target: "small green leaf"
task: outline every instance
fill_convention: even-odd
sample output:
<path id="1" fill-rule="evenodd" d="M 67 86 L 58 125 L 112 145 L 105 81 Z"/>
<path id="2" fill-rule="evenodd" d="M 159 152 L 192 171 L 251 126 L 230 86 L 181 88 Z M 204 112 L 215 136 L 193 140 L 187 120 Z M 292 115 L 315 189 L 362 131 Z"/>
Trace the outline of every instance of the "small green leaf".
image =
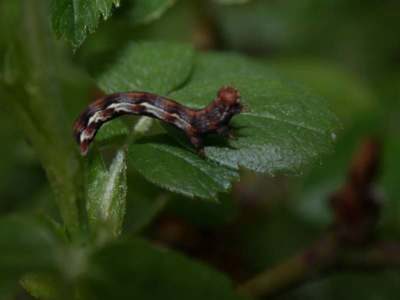
<path id="1" fill-rule="evenodd" d="M 189 45 L 160 42 L 144 42 L 142 43 L 133 43 L 125 49 L 118 62 L 114 64 L 112 68 L 103 74 L 99 80 L 99 86 L 107 93 L 130 91 L 143 91 L 156 93 L 164 95 L 180 86 L 188 77 L 192 69 L 194 52 Z"/>
<path id="2" fill-rule="evenodd" d="M 213 162 L 208 161 L 199 157 L 196 153 L 191 152 L 175 144 L 165 135 L 159 135 L 150 137 L 139 139 L 129 147 L 129 161 L 132 166 L 151 182 L 169 190 L 175 192 L 191 197 L 198 197 L 206 199 L 215 198 L 218 192 L 222 192 L 231 188 L 231 181 L 238 179 L 238 175 L 236 171 L 220 166 Z"/>
<path id="3" fill-rule="evenodd" d="M 105 19 L 110 17 L 112 8 L 114 5 L 119 7 L 120 0 L 52 0 L 52 18 L 53 28 L 57 36 L 66 38 L 72 45 L 75 50 L 77 48 L 83 43 L 86 38 L 88 33 L 94 32 L 98 25 L 101 16 Z"/>
<path id="4" fill-rule="evenodd" d="M 110 233 L 112 237 L 116 237 L 120 234 L 125 212 L 127 187 L 126 186 L 126 155 L 123 150 L 119 150 L 116 154 L 108 171 L 99 152 L 93 149 L 88 161 L 87 184 L 87 209 L 90 226 L 94 233 L 102 233 L 105 229 Z"/>
<path id="5" fill-rule="evenodd" d="M 26 216 L 12 216 L 8 217 L 4 217 L 0 219 L 0 299 L 5 299 L 16 287 L 22 276 L 30 272 L 53 271 L 56 269 L 56 241 L 51 231 L 46 227 L 44 223 L 36 219 Z"/>
<path id="6" fill-rule="evenodd" d="M 162 16 L 164 12 L 176 3 L 176 0 L 135 0 L 131 14 L 133 24 L 145 24 L 149 23 L 158 19 Z"/>
<path id="7" fill-rule="evenodd" d="M 222 274 L 200 263 L 191 260 L 179 254 L 169 250 L 157 248 L 142 240 L 137 239 L 129 241 L 116 243 L 98 251 L 92 258 L 91 267 L 84 285 L 86 292 L 95 299 L 123 299 L 127 298 L 146 300 L 160 299 L 171 300 L 188 299 L 195 300 L 245 299 L 235 293 L 232 282 Z"/>
<path id="8" fill-rule="evenodd" d="M 328 108 L 324 100 L 310 93 L 299 85 L 282 80 L 278 75 L 251 60 L 235 55 L 208 53 L 200 56 L 191 80 L 185 87 L 172 94 L 172 98 L 192 107 L 203 107 L 214 99 L 219 88 L 225 85 L 232 85 L 240 91 L 243 104 L 250 110 L 235 117 L 231 123 L 235 131 L 236 139 L 229 141 L 229 147 L 210 145 L 206 148 L 206 156 L 223 165 L 237 169 L 242 166 L 255 171 L 271 174 L 301 172 L 304 166 L 318 159 L 320 155 L 329 152 L 335 138 L 335 130 L 338 125 L 335 117 Z"/>

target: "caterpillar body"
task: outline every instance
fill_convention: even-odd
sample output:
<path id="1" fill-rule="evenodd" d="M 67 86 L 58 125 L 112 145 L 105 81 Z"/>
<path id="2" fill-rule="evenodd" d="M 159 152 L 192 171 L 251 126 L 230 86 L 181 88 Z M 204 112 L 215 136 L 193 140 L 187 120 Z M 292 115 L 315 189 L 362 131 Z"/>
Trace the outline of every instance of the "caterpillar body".
<path id="1" fill-rule="evenodd" d="M 75 122 L 73 128 L 74 136 L 80 147 L 81 154 L 86 155 L 89 147 L 100 127 L 105 123 L 119 116 L 128 114 L 141 115 L 152 117 L 173 125 L 183 131 L 184 131 L 190 142 L 195 148 L 199 154 L 203 154 L 203 139 L 206 134 L 215 133 L 228 137 L 232 136 L 229 126 L 229 122 L 233 116 L 243 111 L 243 107 L 240 101 L 240 93 L 233 87 L 225 86 L 218 91 L 217 96 L 209 105 L 202 109 L 196 109 L 187 107 L 173 100 L 154 94 L 146 92 L 138 92 L 116 93 L 101 98 L 95 101 L 86 108 L 80 115 Z"/>

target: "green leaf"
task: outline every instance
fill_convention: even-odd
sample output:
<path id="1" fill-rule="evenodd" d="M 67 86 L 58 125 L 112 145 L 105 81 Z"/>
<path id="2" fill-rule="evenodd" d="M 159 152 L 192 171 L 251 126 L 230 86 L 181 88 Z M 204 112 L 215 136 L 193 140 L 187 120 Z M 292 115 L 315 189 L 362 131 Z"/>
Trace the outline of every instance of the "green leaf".
<path id="1" fill-rule="evenodd" d="M 194 107 L 203 107 L 214 99 L 219 88 L 225 85 L 232 85 L 240 91 L 243 104 L 251 111 L 236 116 L 231 123 L 235 131 L 236 139 L 229 141 L 229 146 L 217 146 L 209 145 L 206 149 L 207 156 L 222 165 L 237 169 L 243 167 L 256 171 L 270 174 L 299 172 L 307 165 L 316 160 L 322 155 L 330 151 L 335 137 L 335 130 L 338 125 L 335 117 L 328 108 L 324 100 L 310 93 L 299 85 L 284 81 L 273 72 L 257 64 L 253 61 L 237 55 L 210 53 L 201 55 L 190 82 L 171 96 L 184 104 Z"/>
<path id="2" fill-rule="evenodd" d="M 191 197 L 198 197 L 206 199 L 215 198 L 218 192 L 222 192 L 228 190 L 231 186 L 231 181 L 238 179 L 238 174 L 233 170 L 219 166 L 215 163 L 202 159 L 195 153 L 190 152 L 175 144 L 164 135 L 143 138 L 138 140 L 129 147 L 129 161 L 132 166 L 151 182 L 169 190 L 175 192 Z"/>
<path id="3" fill-rule="evenodd" d="M 92 259 L 91 266 L 85 285 L 85 291 L 95 299 L 122 299 L 129 298 L 145 300 L 156 299 L 174 300 L 185 299 L 198 300 L 211 299 L 245 299 L 234 292 L 232 282 L 223 275 L 202 264 L 198 263 L 170 250 L 157 248 L 142 240 L 137 239 L 132 241 L 120 242 L 109 246 L 97 252 Z"/>
<path id="4" fill-rule="evenodd" d="M 54 271 L 56 268 L 56 241 L 51 231 L 46 227 L 44 223 L 36 219 L 26 216 L 11 216 L 9 217 L 4 217 L 0 219 L 0 299 L 6 299 L 17 286 L 19 280 L 25 274 L 31 272 Z"/>
<path id="5" fill-rule="evenodd" d="M 176 3 L 176 0 L 135 0 L 131 14 L 133 24 L 145 24 L 149 23 L 158 19 L 162 16 L 164 12 Z"/>
<path id="6" fill-rule="evenodd" d="M 192 69 L 194 52 L 190 46 L 183 44 L 178 44 L 162 42 L 144 42 L 140 43 L 133 43 L 126 48 L 120 57 L 118 62 L 113 65 L 108 71 L 103 74 L 99 80 L 99 85 L 106 93 L 110 93 L 128 91 L 143 91 L 156 93 L 164 95 L 180 86 L 188 77 Z"/>
<path id="7" fill-rule="evenodd" d="M 201 55 L 189 82 L 170 97 L 194 107 L 204 107 L 213 99 L 221 86 L 231 84 L 240 90 L 244 102 L 252 112 L 242 114 L 233 120 L 233 126 L 237 128 L 238 139 L 229 142 L 229 146 L 223 145 L 206 147 L 207 156 L 218 163 L 200 159 L 195 154 L 174 145 L 163 137 L 153 137 L 137 141 L 129 147 L 129 163 L 150 181 L 162 187 L 188 196 L 206 198 L 215 197 L 217 193 L 229 189 L 231 181 L 237 179 L 237 174 L 228 168 L 237 169 L 242 166 L 256 171 L 271 173 L 301 171 L 303 167 L 330 150 L 337 120 L 328 109 L 325 102 L 294 83 L 284 81 L 271 70 L 256 62 L 241 56 L 213 53 Z M 189 75 L 193 53 L 186 46 L 163 43 L 145 43 L 131 45 L 123 54 L 118 64 L 102 76 L 99 83 L 106 92 L 137 90 L 154 92 L 164 95 L 179 88 Z M 173 133 L 178 140 L 187 144 L 186 139 Z"/>
<path id="8" fill-rule="evenodd" d="M 109 169 L 107 169 L 99 152 L 94 148 L 89 157 L 87 175 L 87 210 L 90 228 L 95 233 L 100 234 L 105 231 L 110 235 L 115 238 L 121 233 L 121 229 L 125 213 L 127 188 L 126 177 L 126 155 L 123 150 L 119 150 L 116 154 Z"/>
<path id="9" fill-rule="evenodd" d="M 196 154 L 187 151 L 172 143 L 165 136 L 139 140 L 129 146 L 129 163 L 148 180 L 164 188 L 192 197 L 215 198 L 217 193 L 229 189 L 231 181 L 237 178 L 236 172 L 199 158 Z M 102 88 L 109 93 L 120 91 L 141 90 L 165 95 L 179 87 L 188 77 L 192 69 L 193 49 L 185 45 L 158 42 L 135 44 L 131 45 L 120 58 L 120 62 L 102 76 L 99 81 Z"/>
<path id="10" fill-rule="evenodd" d="M 120 0 L 52 0 L 52 22 L 54 31 L 59 38 L 63 37 L 71 43 L 74 49 L 78 48 L 83 43 L 86 38 L 88 33 L 94 32 L 98 25 L 101 16 L 105 20 L 110 17 L 112 8 L 114 5 L 119 7 Z"/>

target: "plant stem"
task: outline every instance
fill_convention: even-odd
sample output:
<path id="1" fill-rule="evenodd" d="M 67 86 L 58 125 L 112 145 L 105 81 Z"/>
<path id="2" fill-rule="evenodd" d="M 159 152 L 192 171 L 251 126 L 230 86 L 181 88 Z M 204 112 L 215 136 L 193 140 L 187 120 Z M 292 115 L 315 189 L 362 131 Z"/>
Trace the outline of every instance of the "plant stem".
<path id="1" fill-rule="evenodd" d="M 334 237 L 329 235 L 308 249 L 281 263 L 271 269 L 265 271 L 239 286 L 238 291 L 243 294 L 254 296 L 263 296 L 268 297 L 275 296 L 291 288 L 297 287 L 300 284 L 309 279 L 317 276 L 325 269 L 331 266 L 335 260 L 336 256 L 336 243 Z"/>
<path id="2" fill-rule="evenodd" d="M 297 287 L 302 283 L 319 279 L 329 274 L 339 271 L 378 271 L 388 269 L 396 269 L 400 268 L 400 242 L 383 242 L 375 244 L 367 249 L 363 248 L 353 249 L 349 249 L 345 247 L 340 247 L 334 235 L 332 234 L 317 243 L 313 246 L 297 255 L 284 261 L 271 269 L 266 270 L 238 287 L 238 292 L 255 297 L 272 298 Z"/>

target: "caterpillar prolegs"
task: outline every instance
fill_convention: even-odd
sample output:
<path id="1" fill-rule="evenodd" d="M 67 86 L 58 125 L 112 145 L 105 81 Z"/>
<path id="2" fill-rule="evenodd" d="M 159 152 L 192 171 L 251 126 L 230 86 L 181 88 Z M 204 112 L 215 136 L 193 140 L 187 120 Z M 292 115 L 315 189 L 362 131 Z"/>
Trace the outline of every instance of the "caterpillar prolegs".
<path id="1" fill-rule="evenodd" d="M 203 150 L 203 139 L 205 135 L 212 133 L 220 134 L 227 137 L 231 137 L 231 132 L 229 126 L 230 121 L 233 116 L 243 111 L 243 107 L 240 101 L 240 93 L 233 87 L 225 86 L 218 91 L 217 96 L 209 105 L 202 109 L 196 109 L 187 107 L 173 100 L 154 94 L 146 92 L 131 92 L 110 94 L 95 101 L 91 104 L 83 111 L 75 122 L 73 128 L 75 138 L 80 147 L 81 154 L 86 156 L 90 144 L 93 140 L 100 127 L 105 123 L 119 116 L 128 114 L 149 116 L 173 125 L 179 129 L 185 132 L 190 142 L 196 149 L 201 154 Z"/>

